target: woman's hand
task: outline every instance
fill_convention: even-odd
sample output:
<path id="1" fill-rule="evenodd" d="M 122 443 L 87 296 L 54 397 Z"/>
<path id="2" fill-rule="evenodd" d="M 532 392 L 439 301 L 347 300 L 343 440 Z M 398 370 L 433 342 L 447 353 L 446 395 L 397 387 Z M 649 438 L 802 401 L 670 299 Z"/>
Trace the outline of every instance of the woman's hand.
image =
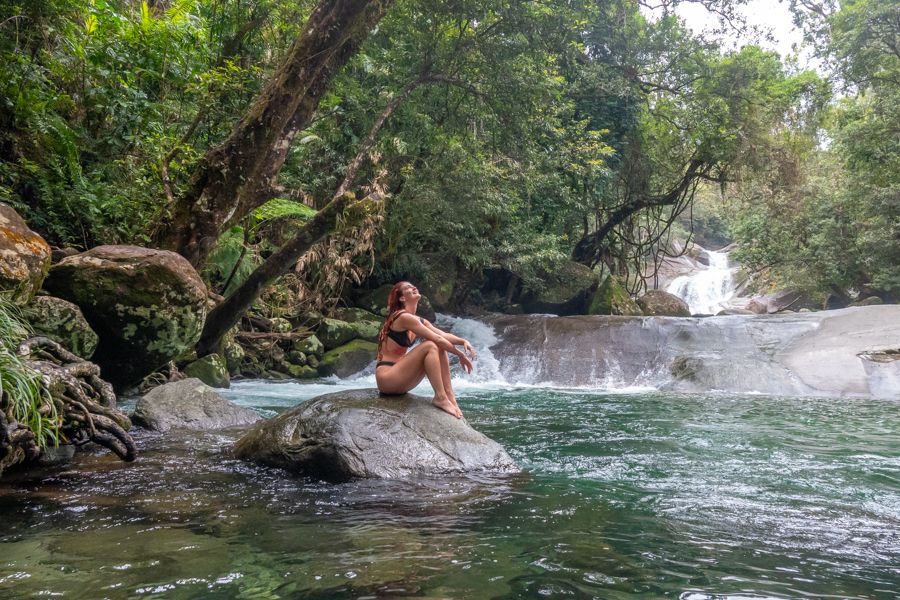
<path id="1" fill-rule="evenodd" d="M 468 359 L 464 353 L 458 353 L 460 364 L 463 369 L 467 374 L 471 374 L 473 367 L 472 362 Z"/>
<path id="2" fill-rule="evenodd" d="M 475 360 L 476 354 L 474 347 L 467 340 L 463 340 L 463 346 L 465 353 L 469 356 L 471 360 Z"/>

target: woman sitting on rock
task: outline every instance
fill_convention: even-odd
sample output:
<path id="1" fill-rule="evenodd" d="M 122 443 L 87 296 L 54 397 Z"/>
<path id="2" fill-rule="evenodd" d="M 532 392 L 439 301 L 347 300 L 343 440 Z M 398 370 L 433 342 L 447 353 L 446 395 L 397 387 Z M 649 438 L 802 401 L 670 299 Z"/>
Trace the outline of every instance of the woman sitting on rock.
<path id="1" fill-rule="evenodd" d="M 379 392 L 386 394 L 403 394 L 417 386 L 426 375 L 434 391 L 433 405 L 461 419 L 462 414 L 452 389 L 448 354 L 455 354 L 466 372 L 471 373 L 475 350 L 468 341 L 439 329 L 423 318 L 415 316 L 421 295 L 415 286 L 408 282 L 399 282 L 392 289 L 388 297 L 389 315 L 380 332 L 375 376 Z M 418 339 L 423 339 L 422 343 L 409 350 Z M 463 351 L 458 350 L 455 346 L 463 346 Z"/>

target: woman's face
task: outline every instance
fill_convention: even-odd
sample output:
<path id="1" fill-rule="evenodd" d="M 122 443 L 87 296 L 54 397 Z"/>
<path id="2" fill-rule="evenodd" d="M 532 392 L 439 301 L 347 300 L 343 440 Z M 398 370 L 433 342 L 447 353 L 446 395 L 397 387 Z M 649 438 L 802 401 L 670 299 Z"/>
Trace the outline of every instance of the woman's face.
<path id="1" fill-rule="evenodd" d="M 419 298 L 420 296 L 418 289 L 414 286 L 412 284 L 402 287 L 400 297 L 401 301 L 407 301 L 415 298 Z"/>

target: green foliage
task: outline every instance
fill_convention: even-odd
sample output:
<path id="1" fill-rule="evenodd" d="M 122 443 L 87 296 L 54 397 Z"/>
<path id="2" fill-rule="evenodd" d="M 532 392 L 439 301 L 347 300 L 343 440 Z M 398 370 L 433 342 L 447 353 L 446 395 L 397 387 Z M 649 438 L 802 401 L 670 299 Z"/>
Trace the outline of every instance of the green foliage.
<path id="1" fill-rule="evenodd" d="M 384 123 L 350 190 L 388 192 L 383 231 L 374 242 L 381 273 L 417 268 L 413 254 L 451 254 L 463 271 L 504 268 L 531 289 L 540 289 L 542 277 L 578 251 L 578 243 L 615 224 L 591 255 L 612 271 L 626 275 L 665 244 L 672 220 L 690 206 L 697 183 L 705 180 L 723 207 L 699 211 L 701 229 L 721 238 L 726 220 L 748 264 L 783 268 L 783 275 L 822 289 L 850 287 L 888 292 L 898 289 L 897 224 L 900 154 L 896 136 L 899 108 L 896 3 L 889 0 L 849 0 L 829 14 L 798 13 L 843 81 L 848 97 L 831 106 L 831 84 L 814 73 L 799 72 L 772 53 L 751 45 L 732 51 L 691 32 L 673 14 L 652 20 L 631 0 L 507 2 L 503 0 L 398 2 L 330 86 L 310 127 L 297 134 L 277 183 L 291 200 L 273 199 L 222 236 L 204 271 L 214 289 L 231 292 L 255 267 L 332 197 L 380 112 L 410 84 L 413 90 Z M 148 227 L 172 196 L 188 187 L 198 160 L 227 136 L 299 32 L 314 2 L 289 0 L 214 2 L 210 0 L 11 0 L 0 7 L 0 200 L 11 204 L 53 244 L 87 247 L 102 243 L 147 243 Z M 736 2 L 711 0 L 702 4 L 733 20 Z M 311 265 L 312 277 L 324 280 L 330 267 Z M 329 254 L 350 260 L 350 242 Z M 700 164 L 700 177 L 686 175 L 691 163 Z M 635 210 L 619 222 L 612 221 L 628 206 Z"/>
<path id="2" fill-rule="evenodd" d="M 790 128 L 765 154 L 770 164 L 761 176 L 746 182 L 740 194 L 740 205 L 732 220 L 733 233 L 741 245 L 737 257 L 756 269 L 772 265 L 781 279 L 816 290 L 842 293 L 849 289 L 896 299 L 900 293 L 900 144 L 897 140 L 897 117 L 900 113 L 900 57 L 893 48 L 900 33 L 900 13 L 895 3 L 882 0 L 856 0 L 843 3 L 834 13 L 799 13 L 818 44 L 819 52 L 842 79 L 847 94 L 827 110 L 816 110 L 829 118 L 809 121 L 825 129 L 827 145 L 816 146 L 809 129 Z"/>
<path id="3" fill-rule="evenodd" d="M 29 427 L 35 435 L 38 446 L 42 448 L 49 444 L 58 445 L 60 420 L 53 403 L 39 373 L 28 368 L 17 352 L 17 346 L 28 336 L 28 329 L 17 312 L 15 305 L 5 296 L 0 295 L 0 408 L 7 416 Z"/>
<path id="4" fill-rule="evenodd" d="M 237 26 L 226 18 L 242 22 L 247 15 L 220 10 L 201 0 L 178 0 L 164 4 L 118 0 L 31 0 L 5 3 L 0 12 L 0 142 L 0 197 L 12 203 L 33 227 L 55 244 L 88 247 L 101 243 L 147 243 L 147 224 L 160 209 L 165 196 L 159 167 L 165 156 L 170 156 L 169 170 L 175 191 L 187 182 L 192 166 L 207 146 L 224 137 L 265 74 L 266 64 L 246 64 L 218 54 Z"/>

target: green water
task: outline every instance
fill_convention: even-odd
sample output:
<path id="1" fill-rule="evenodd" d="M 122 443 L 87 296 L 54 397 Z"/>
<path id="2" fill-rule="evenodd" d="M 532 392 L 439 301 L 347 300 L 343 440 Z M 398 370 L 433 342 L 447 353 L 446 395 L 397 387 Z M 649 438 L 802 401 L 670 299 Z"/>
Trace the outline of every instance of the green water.
<path id="1" fill-rule="evenodd" d="M 534 390 L 469 390 L 460 401 L 473 426 L 504 444 L 525 472 L 519 476 L 355 482 L 334 487 L 229 459 L 226 448 L 237 434 L 142 435 L 140 460 L 128 466 L 106 456 L 82 455 L 66 470 L 0 484 L 0 597 L 129 598 L 685 598 L 894 598 L 900 596 L 900 433 L 897 404 L 893 402 L 747 396 L 594 393 Z M 231 392 L 242 403 L 277 411 L 289 403 L 275 384 Z"/>

